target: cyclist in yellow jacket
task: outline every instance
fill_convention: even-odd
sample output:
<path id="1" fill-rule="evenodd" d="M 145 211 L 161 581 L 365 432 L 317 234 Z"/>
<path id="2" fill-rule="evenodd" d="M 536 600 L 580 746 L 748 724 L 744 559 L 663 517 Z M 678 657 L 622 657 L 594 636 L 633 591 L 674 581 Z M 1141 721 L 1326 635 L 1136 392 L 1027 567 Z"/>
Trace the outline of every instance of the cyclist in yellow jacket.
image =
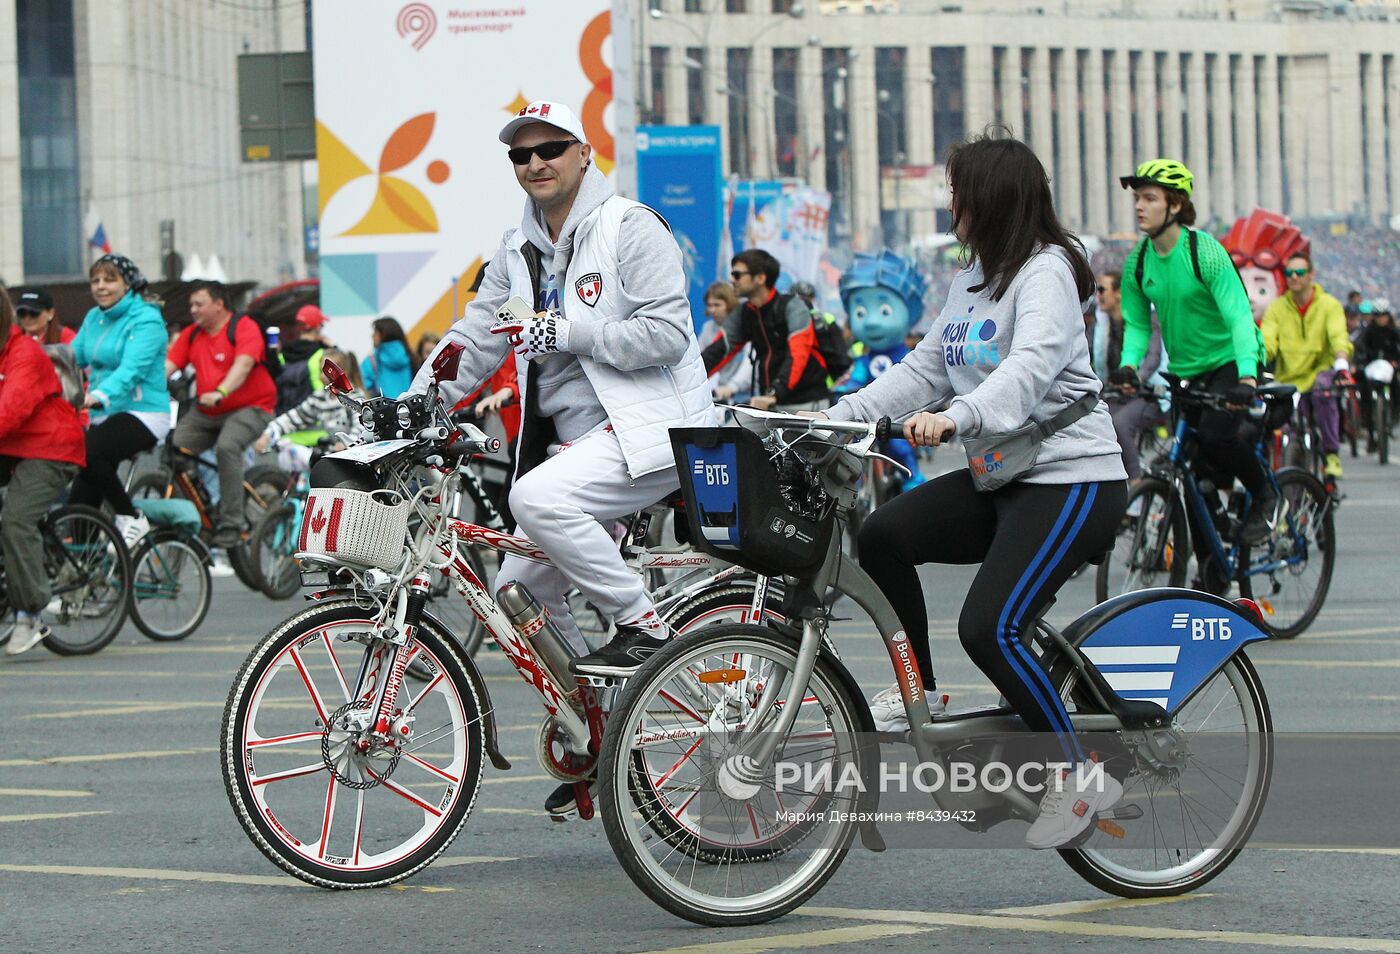
<path id="1" fill-rule="evenodd" d="M 1342 304 L 1315 282 L 1312 262 L 1307 255 L 1297 254 L 1286 260 L 1284 273 L 1288 291 L 1268 306 L 1261 320 L 1261 330 L 1269 359 L 1274 362 L 1276 382 L 1295 385 L 1307 404 L 1320 434 L 1321 449 L 1325 455 L 1325 474 L 1339 479 L 1343 472 L 1339 455 L 1340 439 L 1340 420 L 1338 403 L 1331 394 L 1322 395 L 1314 392 L 1330 390 L 1336 373 L 1349 370 L 1353 347 L 1348 335 L 1345 313 Z"/>

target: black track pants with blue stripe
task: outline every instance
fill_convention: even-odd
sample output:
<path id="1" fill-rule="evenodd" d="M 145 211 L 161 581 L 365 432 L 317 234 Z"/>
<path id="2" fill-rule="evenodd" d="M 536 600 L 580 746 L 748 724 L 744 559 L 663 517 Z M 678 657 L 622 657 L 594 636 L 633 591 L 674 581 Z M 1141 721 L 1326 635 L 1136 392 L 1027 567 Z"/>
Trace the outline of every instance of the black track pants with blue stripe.
<path id="1" fill-rule="evenodd" d="M 914 649 L 927 688 L 934 688 L 926 605 L 916 568 L 924 563 L 982 564 L 964 601 L 959 621 L 959 638 L 968 655 L 1034 731 L 1055 732 L 1069 762 L 1083 759 L 1063 706 L 1039 662 L 1022 641 L 1022 635 L 1079 565 L 1109 549 L 1126 506 L 1126 484 L 1122 481 L 1058 484 L 1013 483 L 993 493 L 978 493 L 966 469 L 935 479 L 893 499 L 873 513 L 862 526 L 859 542 L 860 563 L 890 600 Z"/>

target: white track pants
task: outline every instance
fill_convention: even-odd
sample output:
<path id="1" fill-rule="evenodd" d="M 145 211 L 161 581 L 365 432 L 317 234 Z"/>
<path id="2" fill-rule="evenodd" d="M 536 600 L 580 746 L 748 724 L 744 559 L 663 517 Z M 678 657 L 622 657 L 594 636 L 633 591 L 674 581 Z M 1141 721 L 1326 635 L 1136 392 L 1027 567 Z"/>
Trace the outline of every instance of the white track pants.
<path id="1" fill-rule="evenodd" d="M 635 479 L 629 478 L 619 440 L 610 429 L 599 429 L 562 449 L 516 482 L 510 493 L 510 508 L 519 525 L 518 532 L 538 544 L 552 561 L 552 566 L 506 555 L 496 582 L 498 589 L 513 581 L 524 584 L 553 617 L 562 635 L 580 655 L 589 652 L 564 597 L 573 585 L 609 619 L 630 621 L 652 609 L 641 575 L 626 566 L 615 541 L 603 525 L 656 503 L 677 489 L 680 483 L 674 467 Z"/>

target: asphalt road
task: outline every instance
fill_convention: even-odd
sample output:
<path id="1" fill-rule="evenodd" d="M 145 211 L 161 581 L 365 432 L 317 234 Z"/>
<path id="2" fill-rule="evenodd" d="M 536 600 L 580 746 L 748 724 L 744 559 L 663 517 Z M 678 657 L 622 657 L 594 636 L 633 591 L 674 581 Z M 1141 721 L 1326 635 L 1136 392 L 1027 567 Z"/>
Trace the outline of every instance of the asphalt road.
<path id="1" fill-rule="evenodd" d="M 1394 787 L 1376 792 L 1377 839 L 1345 850 L 1253 846 L 1202 892 L 1162 902 L 1128 902 L 1098 893 L 1052 854 L 1024 850 L 856 851 L 809 906 L 772 925 L 720 931 L 693 927 L 654 907 L 618 869 L 599 822 L 552 823 L 539 809 L 552 783 L 536 765 L 531 749 L 540 714 L 532 693 L 495 651 L 480 655 L 515 770 L 488 773 L 474 815 L 444 858 L 406 884 L 382 891 L 337 893 L 307 887 L 271 866 L 246 838 L 229 808 L 218 768 L 219 719 L 234 672 L 256 639 L 300 604 L 274 604 L 220 579 L 209 620 L 193 638 L 171 646 L 148 643 L 129 625 L 113 645 L 91 658 L 63 659 L 40 649 L 0 666 L 0 951 L 471 950 L 760 952 L 774 950 L 858 951 L 989 950 L 1295 950 L 1400 951 L 1400 851 L 1395 842 Z M 1347 460 L 1349 498 L 1338 513 L 1340 559 L 1327 606 L 1312 630 L 1296 641 L 1252 646 L 1280 732 L 1400 731 L 1400 625 L 1395 608 L 1394 545 L 1400 525 L 1400 468 Z M 940 686 L 961 705 L 995 701 L 995 692 L 961 654 L 953 631 L 970 569 L 925 571 Z M 837 635 L 849 666 L 871 692 L 892 681 L 884 650 L 854 621 Z M 1051 618 L 1065 623 L 1093 602 L 1088 575 L 1068 585 Z"/>

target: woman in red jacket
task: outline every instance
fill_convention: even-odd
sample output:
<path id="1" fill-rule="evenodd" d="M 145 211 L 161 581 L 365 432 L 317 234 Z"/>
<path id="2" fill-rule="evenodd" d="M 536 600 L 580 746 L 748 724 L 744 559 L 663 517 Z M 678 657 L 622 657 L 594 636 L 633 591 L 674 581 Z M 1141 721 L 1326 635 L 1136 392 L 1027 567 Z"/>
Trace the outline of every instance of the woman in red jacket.
<path id="1" fill-rule="evenodd" d="M 9 485 L 0 519 L 0 537 L 6 570 L 7 602 L 15 614 L 15 626 L 5 653 L 14 656 L 31 648 L 50 634 L 40 615 L 53 594 L 45 569 L 39 527 L 51 506 L 85 463 L 85 439 L 75 409 L 63 396 L 58 376 L 41 346 L 20 328 L 8 292 L 0 285 L 0 485 Z"/>

